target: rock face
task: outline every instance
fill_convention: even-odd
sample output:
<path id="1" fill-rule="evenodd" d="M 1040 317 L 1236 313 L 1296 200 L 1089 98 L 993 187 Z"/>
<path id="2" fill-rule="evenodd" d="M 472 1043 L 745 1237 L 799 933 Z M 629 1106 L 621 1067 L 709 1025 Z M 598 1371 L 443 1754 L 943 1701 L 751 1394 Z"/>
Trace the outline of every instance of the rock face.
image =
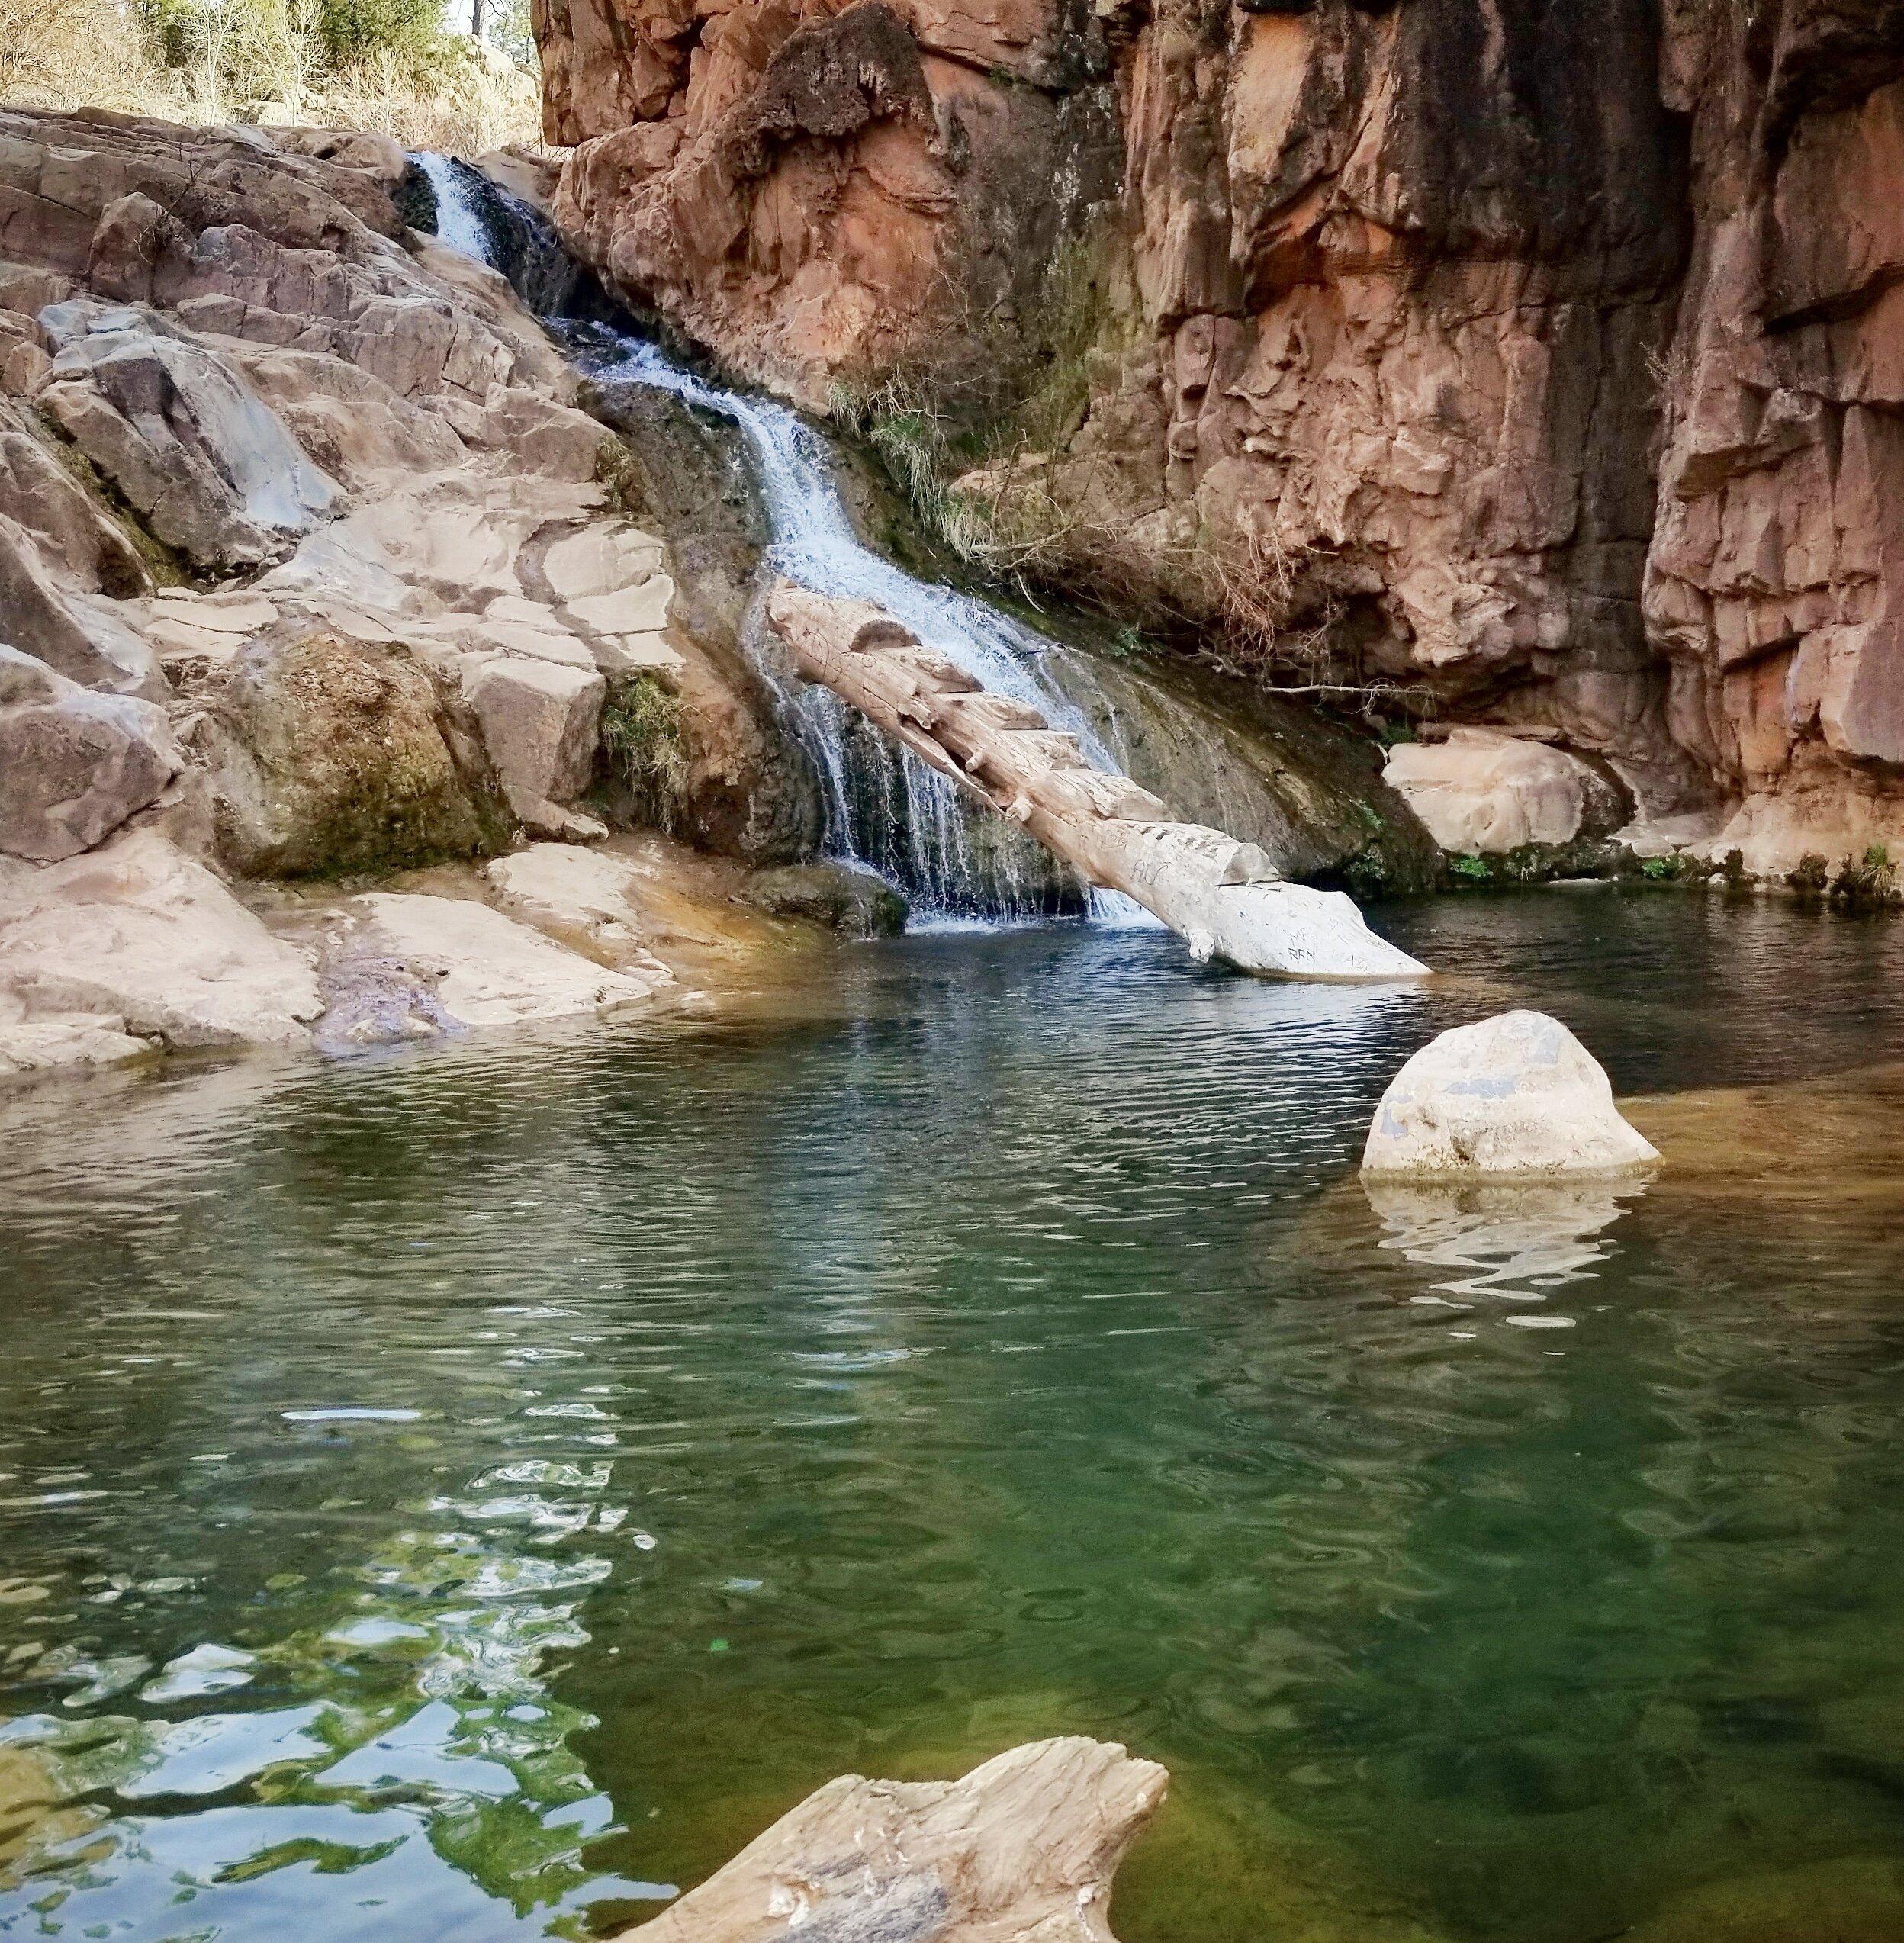
<path id="1" fill-rule="evenodd" d="M 1215 958 L 1248 972 L 1307 978 L 1393 979 L 1426 976 L 1427 969 L 1369 931 L 1349 899 L 1282 881 L 1261 850 L 1206 827 L 1172 819 L 1163 802 L 1124 777 L 1091 767 L 1072 735 L 1054 732 L 1034 709 L 992 692 L 929 648 L 882 610 L 866 602 L 831 600 L 782 581 L 769 600 L 769 622 L 792 650 L 801 675 L 831 690 L 897 742 L 1025 830 L 1094 885 L 1128 894 L 1183 937 L 1199 961 Z"/>
<path id="2" fill-rule="evenodd" d="M 1031 1744 L 995 1758 L 954 1783 L 895 1784 L 847 1775 L 825 1784 L 658 1919 L 620 1934 L 654 1943 L 759 1943 L 796 1936 L 931 1939 L 931 1943 L 1114 1943 L 1108 1915 L 1111 1878 L 1130 1844 L 1162 1800 L 1169 1781 L 1165 1770 L 1115 1745 L 1073 1737 Z"/>
<path id="3" fill-rule="evenodd" d="M 198 565 L 218 570 L 257 565 L 285 550 L 334 503 L 335 486 L 310 464 L 282 422 L 262 402 L 230 359 L 166 329 L 146 311 L 76 301 L 47 307 L 40 323 L 60 348 L 38 403 L 131 506 L 145 517 L 156 537 Z"/>
<path id="4" fill-rule="evenodd" d="M 1753 10 L 1708 0 L 1669 8 L 1661 84 L 1670 106 L 1690 117 L 1697 240 L 1668 365 L 1660 503 L 1645 591 L 1652 638 L 1671 660 L 1672 733 L 1743 807 L 1716 848 L 1736 843 L 1759 867 L 1787 868 L 1808 850 L 1831 858 L 1904 837 L 1904 548 L 1896 512 L 1904 481 L 1904 17 L 1896 0 L 1787 0 Z"/>
<path id="5" fill-rule="evenodd" d="M 156 799 L 183 764 L 163 709 L 130 696 L 93 692 L 67 680 L 32 658 L 0 645 L 0 852 L 39 861 L 57 861 L 91 848 Z"/>
<path id="6" fill-rule="evenodd" d="M 1384 1094 L 1372 1122 L 1362 1163 L 1365 1174 L 1430 1179 L 1608 1176 L 1632 1172 L 1659 1160 L 1658 1152 L 1619 1115 L 1605 1072 L 1564 1025 L 1542 1014 L 1517 1011 L 1442 1034 L 1409 1060 Z"/>
<path id="7" fill-rule="evenodd" d="M 1564 847 L 1584 836 L 1606 836 L 1625 822 L 1626 801 L 1618 787 L 1574 754 L 1484 729 L 1456 729 L 1442 741 L 1401 743 L 1391 751 L 1383 773 L 1443 850 L 1453 853 L 1500 854 L 1533 847 Z"/>
<path id="8" fill-rule="evenodd" d="M 968 503 L 1037 531 L 1039 571 L 1111 598 L 1224 626 L 1280 671 L 1295 663 L 1455 721 L 1541 728 L 1613 765 L 1651 816 L 1715 805 L 1735 819 L 1725 838 L 1764 865 L 1904 836 L 1904 559 L 1887 516 L 1902 469 L 1904 41 L 1896 0 L 1618 0 L 1591 9 L 1469 0 L 1115 0 L 1087 11 L 1052 0 L 543 0 L 536 10 L 551 137 L 574 143 L 554 207 L 574 241 L 623 292 L 658 307 L 737 369 L 824 408 L 843 382 L 864 396 L 896 371 L 925 410 L 966 406 L 973 366 L 1022 377 L 1030 407 L 989 399 Z"/>
<path id="9" fill-rule="evenodd" d="M 126 835 L 101 849 L 41 870 L 0 861 L 0 985 L 30 1024 L 89 1018 L 96 1028 L 130 1036 L 130 1049 L 143 1050 L 146 1041 L 168 1048 L 308 1043 L 308 1024 L 323 1009 L 309 956 L 272 935 L 211 871 L 153 831 Z"/>
<path id="10" fill-rule="evenodd" d="M 0 110 L 0 1074 L 188 1046 L 356 1046 L 650 1004 L 673 986 L 622 898 L 613 950 L 552 915 L 520 922 L 485 902 L 502 890 L 465 868 L 436 889 L 349 900 L 307 882 L 292 893 L 233 880 L 323 879 L 491 856 L 529 834 L 603 835 L 576 800 L 594 786 L 609 681 L 713 680 L 691 640 L 675 643 L 667 548 L 616 503 L 618 440 L 576 406 L 576 379 L 500 276 L 404 227 L 390 197 L 408 166 L 388 143 L 286 135 Z"/>

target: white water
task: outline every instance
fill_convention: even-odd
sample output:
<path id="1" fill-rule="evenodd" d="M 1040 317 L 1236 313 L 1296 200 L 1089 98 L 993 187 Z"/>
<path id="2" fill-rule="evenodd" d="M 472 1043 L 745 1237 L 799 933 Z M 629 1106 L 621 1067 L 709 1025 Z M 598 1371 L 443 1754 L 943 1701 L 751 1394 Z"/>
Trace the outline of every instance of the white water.
<path id="1" fill-rule="evenodd" d="M 1073 735 L 1088 761 L 1114 773 L 1121 766 L 1092 723 L 1052 678 L 1053 643 L 980 598 L 914 577 L 861 542 L 843 500 L 822 435 L 786 406 L 718 387 L 671 361 L 654 343 L 597 326 L 577 348 L 577 363 L 600 384 L 629 384 L 662 391 L 734 422 L 748 438 L 771 537 L 767 560 L 771 570 L 825 595 L 873 601 L 989 689 L 1037 708 L 1053 727 Z M 823 689 L 786 684 L 767 668 L 823 776 L 828 800 L 827 848 L 835 855 L 896 875 L 913 899 L 943 914 L 1033 915 L 1039 907 L 1041 883 L 1024 882 L 1014 866 L 1018 846 L 976 848 L 974 815 L 954 785 L 909 753 L 854 730 L 848 710 Z M 437 194 L 439 239 L 481 260 L 490 262 L 490 231 L 475 201 L 481 188 L 439 155 L 416 158 Z M 1158 921 L 1122 893 L 1093 889 L 1089 909 L 1095 922 L 1153 927 Z"/>
<path id="2" fill-rule="evenodd" d="M 432 186 L 436 198 L 436 233 L 439 242 L 482 262 L 490 262 L 488 234 L 474 198 L 468 192 L 462 179 L 447 156 L 429 152 L 417 152 L 413 158 Z"/>

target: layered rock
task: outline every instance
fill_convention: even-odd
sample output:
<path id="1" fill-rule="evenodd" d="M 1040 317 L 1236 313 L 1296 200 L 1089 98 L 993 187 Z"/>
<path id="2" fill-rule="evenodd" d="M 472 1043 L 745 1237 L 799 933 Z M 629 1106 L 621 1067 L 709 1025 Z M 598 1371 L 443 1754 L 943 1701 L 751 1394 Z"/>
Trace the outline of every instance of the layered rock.
<path id="1" fill-rule="evenodd" d="M 1089 10 L 1055 0 L 1011 0 L 984 9 L 934 0 L 729 6 L 716 0 L 536 0 L 550 140 L 581 145 L 564 168 L 553 207 L 557 220 L 617 287 L 661 306 L 741 368 L 819 404 L 833 376 L 874 368 L 903 354 L 939 326 L 953 275 L 963 309 L 1009 306 L 1035 287 L 1043 261 L 1079 211 L 1110 191 L 1114 154 L 1103 36 Z"/>
<path id="2" fill-rule="evenodd" d="M 1648 563 L 1645 605 L 1653 637 L 1671 660 L 1671 731 L 1741 806 L 1715 849 L 1739 847 L 1757 867 L 1788 870 L 1807 851 L 1833 860 L 1904 837 L 1904 539 L 1896 515 L 1904 483 L 1904 14 L 1895 0 L 1787 0 L 1750 11 L 1716 0 L 1684 0 L 1671 8 L 1662 81 L 1670 104 L 1691 117 L 1697 240 L 1664 381 L 1666 422 L 1658 522 Z"/>
<path id="3" fill-rule="evenodd" d="M 1896 838 L 1904 774 L 1896 612 L 1904 571 L 1885 513 L 1904 463 L 1898 362 L 1904 52 L 1896 0 L 1628 0 L 1583 11 L 1516 0 L 1139 0 L 1082 13 L 1056 1 L 548 0 L 538 11 L 551 135 L 576 143 L 554 206 L 570 235 L 623 294 L 658 307 L 738 370 L 822 407 L 901 377 L 909 450 L 932 413 L 970 404 L 974 365 L 998 376 L 965 444 L 986 458 L 963 482 L 963 526 L 1003 535 L 991 556 L 1124 606 L 1225 630 L 1231 658 L 1373 693 L 1391 710 L 1542 731 L 1613 764 L 1652 819 L 1713 804 L 1742 812 L 1721 841 L 1767 869 Z M 1040 192 L 1037 220 L 999 185 L 1015 172 Z"/>
<path id="4" fill-rule="evenodd" d="M 675 590 L 665 546 L 619 506 L 619 442 L 575 404 L 577 380 L 500 276 L 405 228 L 389 197 L 408 165 L 387 143 L 178 129 L 119 117 L 0 114 L 0 1073 L 195 1045 L 353 1046 L 649 1005 L 672 992 L 673 975 L 636 944 L 642 919 L 624 897 L 616 940 L 495 909 L 510 893 L 472 871 L 355 896 L 321 883 L 494 855 L 536 834 L 599 838 L 605 825 L 579 803 L 598 781 L 603 703 L 618 684 L 717 679 L 670 619 Z"/>

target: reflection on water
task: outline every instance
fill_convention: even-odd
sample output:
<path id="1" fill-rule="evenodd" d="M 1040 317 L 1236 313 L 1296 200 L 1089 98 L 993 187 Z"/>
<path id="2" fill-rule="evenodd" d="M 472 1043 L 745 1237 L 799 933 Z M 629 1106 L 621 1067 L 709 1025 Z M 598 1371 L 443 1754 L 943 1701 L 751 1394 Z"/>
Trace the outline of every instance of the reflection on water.
<path id="1" fill-rule="evenodd" d="M 578 1935 L 642 1916 L 835 1773 L 943 1774 L 1037 1733 L 1085 1730 L 1124 1739 L 1172 1767 L 1173 1800 L 1124 1873 L 1118 1921 L 1129 1943 L 1790 1937 L 1795 1908 L 1861 1939 L 1904 1936 L 1904 1318 L 1896 1292 L 1896 1097 L 1828 1079 L 1896 1047 L 1904 985 L 1895 929 L 1674 899 L 1544 897 L 1425 906 L 1394 919 L 1397 936 L 1452 975 L 1423 991 L 1278 987 L 1197 970 L 1146 933 L 932 936 L 828 960 L 805 1007 L 685 1037 L 596 1031 L 338 1067 L 266 1060 L 26 1094 L 0 1105 L 8 1341 L 0 1391 L 0 1925 L 19 1935 L 146 1939 Z M 1365 1193 L 1351 1172 L 1372 1103 L 1398 1063 L 1436 1030 L 1516 1002 L 1561 1012 L 1669 1136 L 1668 1166 L 1642 1190 Z M 1748 1120 L 1703 1090 L 1754 1082 Z"/>
<path id="2" fill-rule="evenodd" d="M 1643 1182 L 1412 1183 L 1378 1177 L 1362 1182 L 1372 1208 L 1387 1232 L 1381 1247 L 1401 1250 L 1413 1263 L 1458 1271 L 1452 1279 L 1433 1282 L 1430 1291 L 1410 1297 L 1412 1304 L 1471 1311 L 1491 1304 L 1545 1304 L 1551 1292 L 1592 1275 L 1611 1253 L 1601 1236 L 1619 1218 L 1625 1205 L 1643 1191 Z M 1505 1313 L 1501 1320 L 1523 1327 L 1571 1328 L 1575 1318 L 1543 1308 Z"/>

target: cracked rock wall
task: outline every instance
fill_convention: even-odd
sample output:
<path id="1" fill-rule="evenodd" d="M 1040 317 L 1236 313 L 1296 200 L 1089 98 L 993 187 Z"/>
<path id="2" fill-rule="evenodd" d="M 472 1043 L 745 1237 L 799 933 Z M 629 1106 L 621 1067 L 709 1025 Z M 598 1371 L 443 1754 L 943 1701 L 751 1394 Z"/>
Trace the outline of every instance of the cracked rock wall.
<path id="1" fill-rule="evenodd" d="M 1649 812 L 1716 808 L 1761 868 L 1886 839 L 1904 782 L 1904 5 L 1883 0 L 541 0 L 549 134 L 571 143 L 558 217 L 624 294 L 660 311 L 735 370 L 824 409 L 843 380 L 864 386 L 980 322 L 1022 327 L 1068 238 L 1113 239 L 1086 402 L 1035 460 L 1040 492 L 1086 536 L 1066 571 L 1100 594 L 1147 585 L 1211 628 L 1270 613 L 1336 679 L 1394 684 L 1409 706 L 1452 719 L 1533 730 L 1614 764 Z M 1215 594 L 1185 563 L 1225 561 Z"/>

